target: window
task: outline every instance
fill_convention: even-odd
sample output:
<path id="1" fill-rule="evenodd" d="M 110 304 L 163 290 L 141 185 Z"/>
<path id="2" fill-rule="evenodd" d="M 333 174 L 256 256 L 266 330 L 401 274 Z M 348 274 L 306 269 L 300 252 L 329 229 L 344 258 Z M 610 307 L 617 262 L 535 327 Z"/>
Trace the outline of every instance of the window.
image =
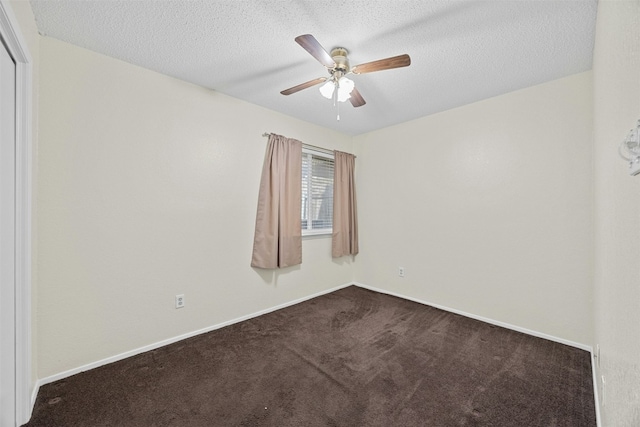
<path id="1" fill-rule="evenodd" d="M 333 155 L 303 147 L 302 160 L 302 195 L 301 218 L 303 235 L 331 234 L 332 230 L 333 210 L 333 194 L 334 160 Z"/>

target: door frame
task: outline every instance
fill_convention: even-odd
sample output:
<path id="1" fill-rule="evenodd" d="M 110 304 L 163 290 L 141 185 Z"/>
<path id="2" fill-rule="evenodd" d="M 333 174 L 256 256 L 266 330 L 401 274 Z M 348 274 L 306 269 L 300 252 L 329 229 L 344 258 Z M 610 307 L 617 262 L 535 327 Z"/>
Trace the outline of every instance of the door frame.
<path id="1" fill-rule="evenodd" d="M 16 412 L 16 422 L 18 426 L 27 422 L 31 416 L 34 400 L 32 394 L 35 389 L 31 373 L 32 362 L 31 345 L 31 321 L 32 217 L 32 113 L 33 109 L 32 94 L 32 59 L 11 6 L 7 0 L 0 0 L 0 37 L 16 64 L 16 136 L 15 219 L 16 223 L 15 238 L 15 292 L 16 388 L 15 392 Z"/>

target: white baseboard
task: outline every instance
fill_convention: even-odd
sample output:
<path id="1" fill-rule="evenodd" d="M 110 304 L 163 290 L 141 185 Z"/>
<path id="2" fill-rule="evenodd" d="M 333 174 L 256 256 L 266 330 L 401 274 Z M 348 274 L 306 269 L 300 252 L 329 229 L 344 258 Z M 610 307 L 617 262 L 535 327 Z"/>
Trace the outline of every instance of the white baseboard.
<path id="1" fill-rule="evenodd" d="M 37 397 L 40 387 L 44 384 L 41 379 L 37 379 L 31 394 L 31 403 L 30 401 L 31 406 L 30 417 L 33 413 L 33 409 L 34 409 Z M 25 423 L 29 421 L 30 420 L 26 420 Z"/>
<path id="2" fill-rule="evenodd" d="M 601 422 L 600 405 L 597 376 L 596 371 L 596 365 L 597 361 L 594 355 L 593 350 L 591 353 L 591 361 L 594 393 L 595 406 L 596 418 L 596 423 L 597 427 L 601 427 L 602 426 Z"/>
<path id="3" fill-rule="evenodd" d="M 588 345 L 568 340 L 543 333 L 507 323 L 462 311 L 426 301 L 382 289 L 355 282 L 354 283 L 356 286 L 377 292 L 397 297 L 433 307 L 449 312 L 460 315 L 487 323 L 502 327 L 529 335 L 549 340 L 590 352 L 592 352 L 592 347 Z"/>
<path id="4" fill-rule="evenodd" d="M 530 335 L 578 348 L 590 352 L 591 356 L 597 422 L 597 426 L 601 427 L 595 366 L 592 347 L 584 344 L 571 341 L 506 323 L 443 306 L 382 289 L 355 282 L 351 282 L 266 309 L 205 328 L 184 334 L 148 345 L 100 360 L 37 380 L 31 398 L 31 406 L 34 407 L 38 392 L 41 386 L 69 377 L 76 374 L 121 360 L 189 338 L 218 329 L 288 307 L 353 285 L 366 289 L 419 303 L 470 318 Z"/>
<path id="5" fill-rule="evenodd" d="M 40 379 L 36 383 L 31 398 L 31 406 L 34 407 L 38 392 L 41 386 L 69 377 L 76 374 L 102 366 L 134 356 L 142 353 L 157 349 L 170 344 L 234 324 L 288 307 L 314 298 L 329 293 L 354 285 L 355 284 L 350 282 L 330 289 L 325 290 L 291 301 L 230 320 L 208 327 L 187 333 L 138 348 L 103 359 Z"/>

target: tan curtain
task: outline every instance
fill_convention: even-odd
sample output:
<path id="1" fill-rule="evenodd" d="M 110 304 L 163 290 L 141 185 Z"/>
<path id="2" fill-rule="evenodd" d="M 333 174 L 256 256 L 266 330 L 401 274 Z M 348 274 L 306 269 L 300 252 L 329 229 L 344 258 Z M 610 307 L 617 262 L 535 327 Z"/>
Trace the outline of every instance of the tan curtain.
<path id="1" fill-rule="evenodd" d="M 260 186 L 251 266 L 270 269 L 286 267 L 301 264 L 302 260 L 301 215 L 301 180 L 302 146 L 301 142 L 278 135 L 270 134 L 264 162 Z"/>
<path id="2" fill-rule="evenodd" d="M 334 175 L 333 216 L 332 257 L 336 258 L 346 255 L 354 255 L 359 252 L 358 241 L 357 210 L 356 203 L 355 178 L 354 174 L 355 166 L 355 156 L 351 154 L 338 151 L 334 151 L 335 162 Z"/>

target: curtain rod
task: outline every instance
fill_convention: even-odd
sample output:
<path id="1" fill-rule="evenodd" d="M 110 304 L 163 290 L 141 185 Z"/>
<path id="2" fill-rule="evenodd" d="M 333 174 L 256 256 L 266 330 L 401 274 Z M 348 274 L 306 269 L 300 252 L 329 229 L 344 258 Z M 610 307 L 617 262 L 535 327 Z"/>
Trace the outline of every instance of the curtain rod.
<path id="1" fill-rule="evenodd" d="M 313 145 L 304 143 L 301 145 L 308 147 L 321 151 L 331 154 L 333 154 L 333 150 L 332 150 L 326 148 L 320 147 Z M 266 132 L 261 135 L 264 137 L 269 137 L 271 134 L 272 133 Z"/>

